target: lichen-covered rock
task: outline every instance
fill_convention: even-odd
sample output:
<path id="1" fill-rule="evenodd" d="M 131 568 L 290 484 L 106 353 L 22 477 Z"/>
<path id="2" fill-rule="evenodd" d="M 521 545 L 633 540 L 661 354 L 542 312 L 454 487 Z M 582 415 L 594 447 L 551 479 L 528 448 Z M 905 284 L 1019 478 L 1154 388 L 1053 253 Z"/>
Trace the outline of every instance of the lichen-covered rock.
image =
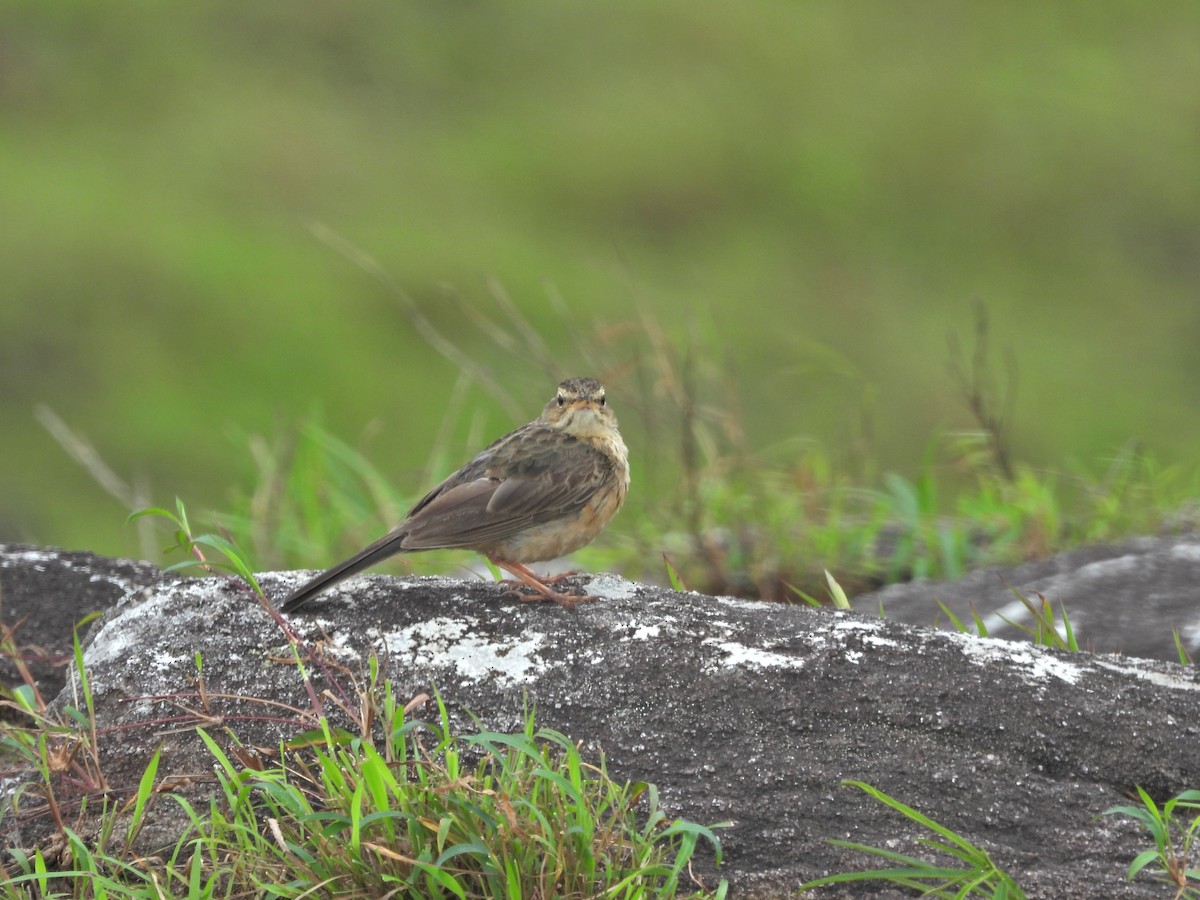
<path id="1" fill-rule="evenodd" d="M 1200 535 L 1136 538 L 1117 544 L 1086 547 L 1016 566 L 976 571 L 954 581 L 917 581 L 893 585 L 853 599 L 854 608 L 866 612 L 882 611 L 887 619 L 915 624 L 951 626 L 937 604 L 940 599 L 961 621 L 970 623 L 974 612 L 985 622 L 989 636 L 1020 640 L 1025 635 L 1018 626 L 1032 626 L 1032 615 L 1013 593 L 1012 588 L 1039 603 L 1038 593 L 1049 599 L 1057 616 L 1064 608 L 1080 647 L 1099 652 L 1174 661 L 1179 659 L 1172 631 L 1178 631 L 1183 646 L 1193 659 L 1200 660 Z"/>
<path id="2" fill-rule="evenodd" d="M 0 622 L 15 631 L 15 639 L 42 696 L 52 699 L 63 688 L 66 667 L 72 658 L 74 626 L 90 614 L 104 611 L 128 594 L 157 581 L 163 574 L 161 570 L 147 563 L 101 557 L 88 553 L 13 544 L 0 544 Z M 10 659 L 0 657 L 0 682 L 13 687 L 21 683 L 21 676 Z"/>
<path id="3" fill-rule="evenodd" d="M 375 656 L 402 698 L 438 689 L 461 729 L 517 730 L 528 705 L 536 707 L 538 722 L 583 742 L 586 752 L 605 754 L 614 777 L 654 782 L 670 810 L 700 823 L 733 822 L 721 835 L 727 853 L 722 871 L 740 896 L 780 896 L 811 878 L 872 863 L 826 842 L 834 837 L 921 853 L 913 825 L 839 782 L 852 778 L 872 783 L 981 845 L 1035 897 L 1160 897 L 1161 887 L 1148 881 L 1124 882 L 1127 863 L 1147 845 L 1132 822 L 1096 816 L 1139 784 L 1160 799 L 1200 785 L 1200 677 L 1195 669 L 1162 662 L 1055 651 L 904 625 L 864 615 L 677 593 L 604 576 L 579 582 L 603 600 L 567 610 L 552 604 L 520 602 L 489 583 L 371 576 L 349 580 L 289 619 L 303 639 L 341 667 L 344 685 Z M 282 629 L 249 591 L 228 581 L 165 578 L 123 598 L 89 634 L 85 655 L 101 731 L 121 738 L 101 743 L 111 783 L 131 793 L 155 745 L 164 747 L 159 776 L 187 776 L 180 790 L 202 800 L 213 762 L 192 729 L 200 723 L 219 736 L 227 728 L 249 746 L 271 747 L 300 727 L 311 706 Z M 183 825 L 172 802 L 159 802 L 144 840 L 170 842 Z M 9 819 L 0 842 L 26 846 L 37 837 L 36 823 Z M 262 576 L 270 596 L 282 597 L 302 579 L 298 572 Z M 320 666 L 311 666 L 317 691 L 334 687 Z M 197 689 L 196 655 L 202 657 L 206 702 Z M 872 886 L 857 885 L 846 896 L 867 896 Z"/>

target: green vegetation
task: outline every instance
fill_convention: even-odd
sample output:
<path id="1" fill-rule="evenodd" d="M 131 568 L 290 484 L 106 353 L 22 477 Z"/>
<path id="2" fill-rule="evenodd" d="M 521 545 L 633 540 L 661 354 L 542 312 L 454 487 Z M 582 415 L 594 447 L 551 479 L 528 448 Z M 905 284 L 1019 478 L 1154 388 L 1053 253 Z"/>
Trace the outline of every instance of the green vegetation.
<path id="1" fill-rule="evenodd" d="M 959 900 L 971 897 L 987 897 L 993 900 L 1024 900 L 1025 894 L 1011 877 L 996 867 L 986 852 L 943 825 L 934 821 L 882 791 L 862 782 L 844 781 L 842 785 L 857 788 L 937 836 L 919 839 L 918 843 L 937 854 L 957 861 L 957 865 L 932 863 L 920 858 L 886 849 L 840 840 L 831 840 L 831 844 L 876 856 L 893 864 L 891 868 L 843 873 L 815 880 L 802 886 L 801 891 L 834 884 L 881 880 L 917 891 L 923 896 Z"/>
<path id="2" fill-rule="evenodd" d="M 1138 855 L 1130 865 L 1127 876 L 1131 880 L 1142 870 L 1147 869 L 1174 889 L 1174 900 L 1179 900 L 1200 898 L 1200 866 L 1195 858 L 1195 852 L 1200 843 L 1200 790 L 1189 790 L 1169 799 L 1160 807 L 1146 791 L 1138 785 L 1137 792 L 1142 806 L 1114 806 L 1105 811 L 1105 815 L 1121 815 L 1131 817 L 1141 823 L 1153 840 L 1155 846 Z M 1185 813 L 1193 814 L 1190 823 L 1177 821 L 1176 815 Z"/>
<path id="3" fill-rule="evenodd" d="M 712 833 L 689 823 L 663 824 L 652 787 L 611 784 L 601 767 L 590 770 L 563 737 L 528 727 L 522 736 L 483 734 L 451 740 L 443 722 L 431 752 L 407 739 L 418 726 L 403 720 L 384 686 L 392 726 L 381 751 L 369 740 L 323 730 L 308 761 L 241 771 L 215 748 L 226 802 L 203 811 L 189 810 L 194 829 L 156 869 L 129 862 L 135 825 L 90 847 L 61 822 L 60 830 L 73 862 L 73 886 L 103 884 L 111 895 L 147 896 L 147 882 L 166 892 L 272 884 L 272 896 L 299 896 L 314 885 L 344 883 L 365 896 L 396 887 L 443 896 L 537 895 L 547 883 L 516 883 L 518 873 L 583 879 L 581 892 L 616 889 L 619 896 L 673 896 L 696 842 Z M 585 550 L 585 564 L 712 591 L 736 584 L 748 593 L 846 602 L 842 581 L 860 584 L 911 575 L 954 574 L 975 565 L 1052 552 L 1077 542 L 1190 521 L 1194 496 L 1189 479 L 1132 451 L 1112 463 L 1103 477 L 1055 478 L 1012 457 L 985 366 L 960 385 L 981 427 L 970 437 L 953 439 L 959 465 L 943 471 L 931 453 L 924 473 L 913 482 L 889 473 L 877 488 L 858 485 L 812 447 L 787 465 L 750 454 L 731 437 L 739 432 L 734 411 L 699 404 L 696 377 L 664 337 L 655 371 L 680 391 L 676 466 L 649 470 L 645 479 L 681 478 L 688 487 L 675 509 L 634 504 L 632 530 L 671 549 L 657 560 L 621 540 Z M 353 549 L 396 520 L 408 504 L 362 452 L 334 436 L 315 418 L 280 437 L 244 436 L 256 466 L 257 480 L 236 495 L 234 511 L 213 516 L 209 533 L 195 534 L 184 506 L 136 510 L 130 518 L 168 523 L 174 551 L 197 557 L 193 565 L 249 577 L 262 566 L 290 567 Z M 877 878 L 947 896 L 1021 897 L 1020 888 L 971 843 L 869 785 L 855 785 L 938 835 L 924 844 L 957 860 L 952 867 L 879 848 L 842 844 L 888 858 L 893 868 L 833 875 L 809 886 Z M 1186 862 L 1194 827 L 1177 850 L 1167 826 L 1174 802 L 1156 819 L 1152 808 L 1140 816 L 1156 837 L 1156 850 L 1138 856 L 1131 876 L 1157 860 L 1166 877 L 1192 878 Z M 1077 650 L 1067 612 L 1015 592 L 1034 615 L 1029 634 L 1036 643 Z M 45 737 L 61 726 L 43 721 L 17 747 L 38 760 L 45 784 L 52 784 L 56 743 Z M 102 785 L 95 735 L 84 732 L 70 761 L 81 783 Z M 37 856 L 17 860 L 19 879 L 52 879 L 52 868 Z M 442 439 L 430 448 L 429 481 L 457 461 Z M 417 790 L 387 775 L 419 757 Z M 143 810 L 155 776 L 153 759 L 132 808 Z M 432 555 L 407 557 L 404 563 L 433 569 L 448 562 Z M 483 761 L 465 776 L 459 751 L 471 747 Z M 522 803 L 532 822 L 513 826 L 510 808 Z M 479 833 L 480 792 L 494 803 L 481 818 L 493 830 Z M 32 715 L 38 706 L 26 689 L 13 700 Z M 430 338 L 452 357 L 456 346 L 431 330 Z M 603 817 L 612 809 L 629 811 L 623 826 Z M 639 820 L 632 812 L 640 797 L 650 806 Z M 541 779 L 568 794 L 544 793 Z M 446 792 L 465 783 L 464 797 Z M 405 850 L 389 849 L 403 835 Z M 946 611 L 953 625 L 970 630 Z"/>
<path id="4" fill-rule="evenodd" d="M 630 380 L 646 387 L 618 410 L 624 431 L 654 436 L 655 453 L 634 463 L 635 488 L 625 509 L 602 539 L 576 554 L 582 568 L 712 593 L 786 601 L 836 597 L 829 585 L 838 584 L 847 596 L 897 580 L 959 576 L 971 569 L 1010 564 L 1129 535 L 1192 529 L 1200 522 L 1200 469 L 1163 465 L 1132 443 L 1096 473 L 1079 464 L 1062 471 L 1034 467 L 1012 451 L 1012 395 L 995 387 L 985 312 L 980 308 L 970 366 L 950 354 L 961 405 L 977 418 L 977 429 L 933 439 L 916 479 L 875 471 L 872 463 L 845 470 L 812 441 L 759 453 L 745 444 L 746 429 L 732 400 L 721 405 L 722 373 L 695 361 L 705 348 L 678 345 L 658 322 L 643 317 L 641 338 L 652 351 L 630 373 Z M 232 490 L 229 510 L 207 514 L 199 546 L 187 543 L 185 512 L 143 509 L 150 503 L 117 477 L 87 440 L 50 416 L 46 425 L 100 486 L 119 497 L 140 524 L 149 510 L 172 520 L 172 545 L 194 556 L 204 546 L 243 564 L 233 570 L 253 584 L 254 571 L 321 567 L 354 552 L 394 525 L 417 498 L 495 435 L 474 426 L 465 445 L 453 439 L 465 414 L 461 391 L 428 444 L 425 464 L 402 492 L 364 451 L 332 433 L 319 414 L 271 433 L 234 434 L 239 454 L 253 463 L 247 484 Z M 487 334 L 516 364 L 531 353 L 552 384 L 554 365 L 544 336 L 513 308 L 505 325 L 493 323 Z M 459 388 L 477 380 L 499 403 L 519 409 L 505 385 L 472 368 L 460 343 L 414 310 L 414 321 L 441 355 L 461 365 Z M 465 562 L 462 551 L 409 554 L 387 564 L 394 571 L 443 572 Z M 1066 612 L 1057 627 L 1045 597 L 1036 608 L 1034 640 L 1074 649 Z M 606 347 L 599 330 L 575 335 L 575 347 L 591 349 L 594 370 L 618 369 L 630 347 Z M 151 531 L 140 535 L 145 555 L 152 558 L 164 550 Z M 368 260 L 361 265 L 383 278 Z"/>
<path id="5" fill-rule="evenodd" d="M 21 0 L 2 14 L 13 52 L 0 78 L 6 198 L 20 227 L 5 231 L 0 276 L 13 303 L 0 303 L 0 537 L 158 559 L 162 548 L 145 521 L 121 531 L 114 517 L 184 495 L 212 535 L 237 541 L 252 569 L 318 568 L 359 548 L 395 523 L 415 498 L 491 438 L 528 419 L 563 374 L 592 373 L 605 379 L 631 449 L 634 483 L 628 507 L 578 564 L 705 591 L 784 600 L 827 597 L 826 570 L 849 594 L 900 578 L 948 576 L 1132 534 L 1193 527 L 1200 516 L 1200 426 L 1193 417 L 1195 286 L 1186 246 L 1197 225 L 1196 98 L 1171 86 L 1200 79 L 1189 34 L 1198 12 L 1174 4 L 1136 13 L 1105 7 L 1077 29 L 1048 7 L 998 11 L 984 5 L 915 26 L 907 9 L 833 4 L 618 3 L 603 13 L 536 0 L 512 12 L 449 16 L 437 6 L 327 12 L 215 3 L 187 14 L 141 2 L 114 16 Z M 447 571 L 463 555 L 426 554 L 395 561 L 402 571 Z"/>
<path id="6" fill-rule="evenodd" d="M 76 641 L 76 662 L 83 704 L 52 719 L 31 681 L 0 702 L 28 723 L 0 727 L 0 760 L 32 766 L 39 777 L 19 790 L 14 801 L 20 813 L 50 818 L 56 835 L 31 852 L 12 847 L 0 862 L 0 899 L 23 900 L 31 887 L 43 898 L 275 897 L 518 898 L 721 898 L 726 887 L 705 890 L 690 878 L 689 864 L 699 843 L 711 844 L 720 860 L 720 844 L 710 828 L 665 818 L 652 784 L 613 782 L 601 761 L 590 764 L 564 735 L 536 728 L 530 712 L 523 733 L 452 735 L 444 705 L 433 725 L 409 717 L 430 699 L 421 695 L 403 707 L 373 667 L 368 687 L 339 710 L 356 726 L 354 732 L 332 727 L 329 720 L 271 754 L 240 747 L 234 762 L 204 730 L 196 728 L 216 761 L 217 797 L 200 809 L 158 775 L 159 751 L 153 752 L 135 792 L 127 797 L 108 785 L 102 765 L 102 742 L 121 738 L 97 731 L 87 676 Z M 179 803 L 191 824 L 172 847 L 151 856 L 137 843 L 147 811 L 154 803 Z M 96 838 L 84 839 L 71 824 L 88 804 L 101 804 Z M 0 650 L 16 663 L 21 659 L 8 631 Z"/>
<path id="7" fill-rule="evenodd" d="M 133 0 L 117 11 L 90 4 L 11 0 L 0 12 L 6 50 L 0 77 L 0 202 L 11 225 L 0 236 L 0 537 L 122 555 L 143 553 L 132 533 L 110 527 L 119 512 L 179 493 L 197 510 L 227 508 L 229 486 L 250 483 L 254 465 L 230 431 L 278 437 L 313 413 L 410 496 L 422 488 L 430 444 L 440 442 L 455 459 L 534 413 L 561 373 L 601 375 L 630 433 L 636 492 L 650 508 L 674 508 L 681 479 L 645 479 L 678 432 L 641 426 L 644 413 L 673 425 L 687 395 L 700 407 L 738 411 L 739 446 L 777 475 L 729 472 L 757 492 L 826 472 L 907 503 L 878 473 L 893 472 L 918 492 L 932 475 L 943 514 L 957 515 L 949 485 L 962 458 L 938 436 L 975 426 L 944 363 L 947 334 L 967 328 L 975 301 L 990 307 L 997 353 L 1007 346 L 1020 369 L 1019 410 L 1009 423 L 1011 456 L 1062 495 L 1104 479 L 1102 459 L 1138 436 L 1149 459 L 1197 467 L 1195 245 L 1200 219 L 1200 95 L 1177 87 L 1200 82 L 1196 5 L 1096 3 L 1082 20 L 1051 4 L 934 6 L 922 17 L 897 4 L 614 0 L 602 8 L 533 0 L 511 9 L 412 4 L 324 7 L 215 1 L 190 9 Z M 92 443 L 143 501 L 117 506 L 57 451 L 32 414 L 41 402 Z M 693 354 L 697 390 L 683 395 L 644 366 L 656 351 L 640 324 L 643 311 Z M 412 310 L 455 339 L 481 376 L 467 379 L 423 337 Z M 549 373 L 527 337 L 506 327 L 510 307 L 537 326 L 555 366 Z M 370 256 L 411 299 L 405 306 L 339 245 L 343 240 Z M 503 351 L 473 311 L 508 333 L 516 353 Z M 935 532 L 922 535 L 949 557 L 967 552 Z M 624 516 L 613 530 L 631 542 L 645 536 Z M 721 478 L 705 492 L 734 506 Z M 771 558 L 748 580 L 770 581 Z"/>
<path id="8" fill-rule="evenodd" d="M 54 822 L 54 836 L 31 852 L 15 847 L 0 863 L 0 899 L 19 900 L 30 886 L 45 898 L 279 897 L 503 898 L 722 898 L 724 883 L 709 891 L 691 878 L 689 864 L 699 843 L 708 842 L 720 861 L 721 846 L 711 828 L 665 817 L 652 784 L 613 782 L 602 759 L 590 763 L 565 735 L 537 727 L 531 710 L 522 733 L 453 735 L 446 706 L 437 700 L 438 720 L 431 725 L 409 715 L 431 701 L 424 694 L 402 705 L 372 659 L 367 684 L 327 692 L 328 702 L 353 730 L 333 726 L 325 714 L 295 717 L 296 737 L 272 755 L 239 746 L 235 763 L 201 726 L 218 720 L 197 715 L 194 726 L 216 762 L 219 795 L 205 808 L 196 808 L 158 772 L 161 748 L 154 751 L 132 797 L 123 797 L 108 784 L 102 760 L 102 742 L 121 738 L 98 731 L 87 670 L 77 636 L 73 645 L 82 703 L 52 717 L 25 666 L 13 629 L 3 625 L 0 652 L 23 674 L 25 683 L 0 699 L 18 722 L 0 725 L 0 761 L 38 776 L 18 789 L 12 801 L 16 813 L 44 817 Z M 133 514 L 169 523 L 176 551 L 195 557 L 201 569 L 234 573 L 263 595 L 236 543 L 220 535 L 194 533 L 181 500 L 174 511 L 150 508 Z M 191 823 L 172 848 L 148 857 L 137 841 L 151 803 L 177 802 Z M 101 803 L 97 837 L 85 840 L 72 826 L 74 815 Z M 278 615 L 303 676 L 309 652 Z M 203 660 L 196 658 L 201 707 L 205 708 Z M 304 733 L 305 720 L 319 720 L 319 727 Z M 217 551 L 223 559 L 207 559 L 205 551 Z"/>
<path id="9" fill-rule="evenodd" d="M 129 518 L 133 520 L 146 516 L 155 516 L 166 520 L 174 526 L 174 545 L 165 549 L 164 552 L 179 551 L 196 558 L 197 562 L 187 561 L 170 566 L 167 570 L 176 570 L 197 565 L 208 572 L 225 571 L 237 574 L 261 598 L 264 594 L 253 571 L 248 565 L 235 544 L 223 535 L 209 534 L 195 535 L 189 522 L 184 502 L 177 498 L 175 512 L 160 508 L 148 508 L 132 513 Z M 203 554 L 206 547 L 223 555 L 227 562 L 212 562 Z"/>
<path id="10" fill-rule="evenodd" d="M 1014 628 L 1028 635 L 1033 644 L 1076 653 L 1080 650 L 1073 631 L 1067 611 L 1062 607 L 1057 615 L 1049 600 L 1038 592 L 1036 601 L 1009 585 L 1010 592 L 1029 611 L 1033 624 L 1029 626 L 999 617 Z M 981 637 L 988 637 L 988 631 L 984 622 L 973 609 L 971 627 L 965 624 L 939 599 L 937 604 L 942 613 L 956 630 L 962 633 L 973 633 Z M 1177 633 L 1174 640 L 1182 663 L 1189 664 Z"/>
<path id="11" fill-rule="evenodd" d="M 986 852 L 958 834 L 871 785 L 856 781 L 845 781 L 842 786 L 855 787 L 936 836 L 916 841 L 940 859 L 957 861 L 951 865 L 882 848 L 834 839 L 831 844 L 862 852 L 893 864 L 889 868 L 841 873 L 812 881 L 801 887 L 802 891 L 830 885 L 864 881 L 883 881 L 917 891 L 923 896 L 960 900 L 971 897 L 986 897 L 995 900 L 1023 900 L 1025 894 L 1015 881 L 995 865 Z M 1103 814 L 1131 816 L 1143 825 L 1156 844 L 1136 857 L 1126 873 L 1130 880 L 1149 865 L 1156 877 L 1174 888 L 1174 900 L 1200 897 L 1200 871 L 1192 857 L 1200 835 L 1200 791 L 1188 790 L 1170 799 L 1160 808 L 1141 786 L 1136 789 L 1143 806 L 1113 806 Z M 1189 823 L 1177 821 L 1177 814 L 1185 811 L 1196 813 Z"/>
<path id="12" fill-rule="evenodd" d="M 1133 444 L 1096 474 L 1079 465 L 1060 472 L 1036 468 L 1014 454 L 1010 418 L 996 413 L 1012 401 L 997 394 L 987 356 L 988 334 L 980 311 L 973 372 L 960 377 L 961 404 L 979 418 L 977 430 L 932 441 L 920 474 L 913 480 L 865 464 L 851 473 L 812 443 L 770 453 L 755 452 L 746 445 L 737 407 L 719 404 L 721 373 L 689 361 L 696 348 L 681 348 L 651 319 L 642 320 L 649 343 L 657 348 L 652 360 L 633 372 L 647 390 L 618 410 L 624 430 L 655 435 L 657 453 L 635 464 L 636 491 L 610 531 L 576 556 L 583 568 L 713 593 L 780 600 L 831 597 L 830 578 L 851 597 L 865 589 L 915 577 L 954 577 L 974 568 L 1009 564 L 1121 536 L 1193 528 L 1200 519 L 1200 470 L 1163 466 Z M 494 435 L 480 433 L 461 449 L 450 439 L 463 412 L 454 403 L 427 449 L 427 462 L 407 493 L 398 490 L 363 451 L 332 434 L 319 415 L 272 435 L 249 433 L 237 438 L 255 467 L 251 482 L 232 493 L 231 510 L 208 516 L 208 546 L 221 550 L 229 540 L 241 547 L 250 571 L 321 567 L 364 546 L 399 520 L 411 503 Z M 498 346 L 545 346 L 535 326 L 514 311 L 509 325 L 490 330 Z M 389 564 L 398 571 L 439 572 L 464 562 L 462 551 L 409 555 Z M 461 360 L 462 347 L 425 320 L 427 339 L 450 359 Z M 672 396 L 678 415 L 662 417 L 659 396 Z M 597 352 L 596 369 L 615 368 L 620 359 Z M 487 390 L 503 401 L 508 395 L 502 383 L 486 381 Z M 595 334 L 578 335 L 578 346 L 597 346 Z M 464 368 L 459 383 L 484 376 Z M 550 370 L 550 359 L 541 351 L 534 355 Z M 1059 633 L 1045 620 L 1045 638 Z"/>

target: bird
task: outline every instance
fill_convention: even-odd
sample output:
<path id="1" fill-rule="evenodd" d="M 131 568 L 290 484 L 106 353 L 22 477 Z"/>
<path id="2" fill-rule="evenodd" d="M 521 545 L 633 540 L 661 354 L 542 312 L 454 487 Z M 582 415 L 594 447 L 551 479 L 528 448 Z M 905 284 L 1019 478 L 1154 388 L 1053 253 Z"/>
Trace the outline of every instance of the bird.
<path id="1" fill-rule="evenodd" d="M 301 585 L 285 598 L 280 611 L 288 613 L 298 609 L 330 586 L 396 554 L 424 550 L 459 548 L 475 550 L 536 593 L 523 599 L 546 599 L 567 607 L 595 597 L 571 596 L 548 586 L 566 576 L 540 579 L 525 565 L 559 557 L 585 546 L 597 537 L 624 504 L 630 485 L 628 451 L 600 380 L 589 377 L 574 377 L 563 380 L 537 419 L 497 439 L 425 495 L 394 528 L 366 548 Z"/>

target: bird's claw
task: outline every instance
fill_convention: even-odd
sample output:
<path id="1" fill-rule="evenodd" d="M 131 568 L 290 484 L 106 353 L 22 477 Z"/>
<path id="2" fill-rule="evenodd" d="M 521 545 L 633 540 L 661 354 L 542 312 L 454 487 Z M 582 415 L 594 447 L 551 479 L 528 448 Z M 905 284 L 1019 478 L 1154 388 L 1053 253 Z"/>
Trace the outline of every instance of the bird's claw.
<path id="1" fill-rule="evenodd" d="M 551 601 L 569 609 L 580 603 L 593 602 L 599 600 L 597 596 L 582 594 L 569 594 L 548 589 L 544 592 L 518 582 L 504 582 L 514 585 L 500 596 L 505 597 L 511 596 L 525 603 Z M 521 588 L 527 588 L 527 592 Z"/>

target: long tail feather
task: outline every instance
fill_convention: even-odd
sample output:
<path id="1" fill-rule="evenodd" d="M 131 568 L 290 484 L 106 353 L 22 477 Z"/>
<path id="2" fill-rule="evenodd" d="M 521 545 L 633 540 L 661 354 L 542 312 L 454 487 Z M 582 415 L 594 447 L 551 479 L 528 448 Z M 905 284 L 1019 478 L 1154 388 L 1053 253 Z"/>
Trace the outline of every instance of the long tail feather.
<path id="1" fill-rule="evenodd" d="M 393 555 L 405 551 L 401 544 L 407 532 L 390 532 L 354 556 L 330 568 L 293 591 L 285 600 L 280 608 L 282 612 L 287 613 L 295 610 L 332 585 L 376 564 Z"/>

